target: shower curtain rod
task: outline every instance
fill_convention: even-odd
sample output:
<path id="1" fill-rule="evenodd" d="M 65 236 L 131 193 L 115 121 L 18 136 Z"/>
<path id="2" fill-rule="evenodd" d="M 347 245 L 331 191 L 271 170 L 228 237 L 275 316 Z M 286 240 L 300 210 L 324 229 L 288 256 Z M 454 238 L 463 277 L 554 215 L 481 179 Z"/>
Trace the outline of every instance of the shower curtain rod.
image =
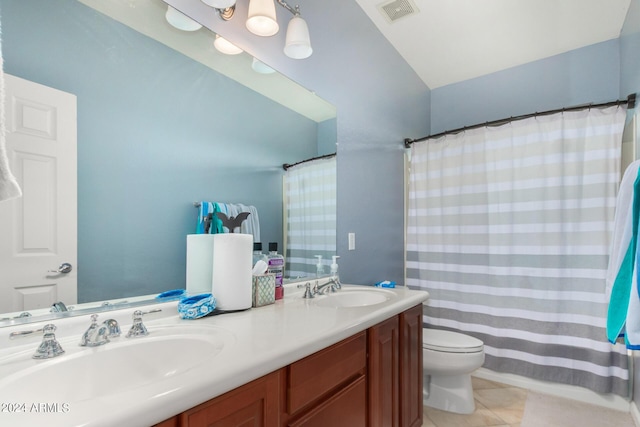
<path id="1" fill-rule="evenodd" d="M 315 157 L 300 161 L 292 164 L 288 164 L 286 163 L 282 165 L 282 166 L 285 171 L 292 167 L 308 162 L 316 160 L 330 158 L 335 157 L 337 153 L 331 153 L 333 154 L 329 154 Z"/>
<path id="2" fill-rule="evenodd" d="M 499 126 L 514 121 L 540 116 L 553 114 L 561 112 L 572 111 L 576 111 L 593 108 L 604 108 L 619 105 L 627 104 L 628 108 L 631 109 L 635 107 L 636 95 L 635 93 L 628 95 L 627 100 L 620 100 L 597 104 L 588 104 L 565 108 L 527 114 L 473 125 L 460 128 L 439 133 L 416 139 L 407 138 L 403 141 L 406 148 L 410 148 L 413 143 L 441 137 L 446 135 L 455 134 L 468 130 L 491 126 Z"/>

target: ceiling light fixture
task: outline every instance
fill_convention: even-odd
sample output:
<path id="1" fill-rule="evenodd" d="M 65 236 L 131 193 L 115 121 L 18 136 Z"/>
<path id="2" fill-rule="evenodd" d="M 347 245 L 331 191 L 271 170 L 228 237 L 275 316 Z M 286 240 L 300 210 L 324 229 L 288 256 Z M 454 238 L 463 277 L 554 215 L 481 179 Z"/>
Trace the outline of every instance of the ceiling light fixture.
<path id="1" fill-rule="evenodd" d="M 236 0 L 200 0 L 204 3 L 214 8 L 220 9 L 224 9 L 229 8 L 235 5 L 236 4 Z"/>
<path id="2" fill-rule="evenodd" d="M 292 8 L 282 0 L 277 0 L 279 4 L 286 8 L 288 10 L 294 15 L 288 25 L 284 50 L 285 55 L 293 59 L 304 59 L 312 55 L 313 50 L 311 46 L 309 32 L 307 24 L 305 20 L 300 17 L 300 9 L 298 5 Z"/>
<path id="3" fill-rule="evenodd" d="M 165 15 L 167 22 L 177 29 L 184 31 L 196 31 L 200 29 L 202 25 L 183 14 L 174 8 L 168 5 L 167 11 Z"/>
<path id="4" fill-rule="evenodd" d="M 263 37 L 275 35 L 279 30 L 279 26 L 277 22 L 275 5 L 274 0 L 250 0 L 248 10 L 248 14 L 246 24 L 247 29 L 254 34 Z"/>
<path id="5" fill-rule="evenodd" d="M 257 72 L 261 74 L 271 74 L 275 72 L 275 70 L 254 57 L 252 60 L 252 69 Z"/>
<path id="6" fill-rule="evenodd" d="M 284 51 L 285 55 L 293 59 L 304 59 L 310 57 L 313 51 L 311 46 L 308 25 L 301 15 L 299 6 L 292 7 L 283 0 L 249 0 L 247 20 L 245 26 L 252 33 L 264 37 L 275 35 L 279 30 L 277 19 L 275 2 L 293 14 L 287 28 Z M 206 4 L 214 8 L 220 18 L 226 21 L 230 20 L 235 13 L 236 0 L 200 0 Z M 217 35 L 215 44 L 218 49 L 217 43 L 225 44 L 224 42 L 230 43 L 223 39 L 219 42 Z"/>
<path id="7" fill-rule="evenodd" d="M 229 55 L 234 55 L 239 54 L 243 52 L 243 50 L 230 42 L 226 39 L 217 34 L 216 34 L 214 42 L 214 47 L 222 53 Z"/>
<path id="8" fill-rule="evenodd" d="M 222 19 L 226 21 L 230 20 L 234 16 L 236 0 L 200 0 L 205 4 L 215 9 L 218 16 Z"/>

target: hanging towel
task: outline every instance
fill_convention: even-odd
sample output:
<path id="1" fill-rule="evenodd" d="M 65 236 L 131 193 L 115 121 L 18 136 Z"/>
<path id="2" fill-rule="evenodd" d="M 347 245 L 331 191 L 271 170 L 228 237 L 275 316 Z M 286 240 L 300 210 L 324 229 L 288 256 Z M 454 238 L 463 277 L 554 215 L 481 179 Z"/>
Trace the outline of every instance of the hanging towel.
<path id="1" fill-rule="evenodd" d="M 220 220 L 215 216 L 215 212 L 218 212 L 219 210 L 218 204 L 204 201 L 200 202 L 197 226 L 196 227 L 196 234 L 205 234 L 209 214 L 212 214 L 212 219 L 209 225 L 209 229 L 207 234 L 215 234 L 223 232 L 222 229 L 222 224 Z"/>
<path id="2" fill-rule="evenodd" d="M 6 151 L 6 135 L 5 112 L 5 83 L 1 44 L 0 40 L 0 202 L 2 201 L 20 197 L 22 194 L 21 190 L 16 179 L 10 170 L 8 157 Z"/>
<path id="3" fill-rule="evenodd" d="M 628 341 L 628 337 L 624 332 L 628 319 L 631 319 L 630 325 L 640 334 L 640 323 L 633 319 L 640 319 L 640 301 L 636 300 L 632 301 L 632 294 L 638 295 L 637 284 L 637 256 L 637 237 L 640 206 L 640 177 L 638 173 L 640 162 L 636 161 L 631 164 L 625 172 L 620 187 L 616 204 L 616 211 L 614 221 L 614 228 L 608 268 L 606 276 L 607 293 L 609 294 L 609 304 L 607 318 L 607 339 L 614 344 L 619 336 L 624 335 L 627 346 L 640 344 Z M 633 333 L 635 339 L 636 332 Z"/>
<path id="4" fill-rule="evenodd" d="M 253 206 L 249 206 L 241 204 L 238 204 L 238 207 L 241 212 L 249 212 L 250 214 L 246 221 L 242 224 L 241 231 L 248 234 L 253 234 L 254 238 L 254 242 L 261 242 L 260 237 L 260 233 L 259 218 L 257 209 Z"/>
<path id="5" fill-rule="evenodd" d="M 250 212 L 249 217 L 241 225 L 239 232 L 245 234 L 252 234 L 254 238 L 254 242 L 260 242 L 260 231 L 258 211 L 254 206 L 249 206 L 241 204 L 234 204 L 228 203 L 200 201 L 197 226 L 196 227 L 196 234 L 204 234 L 206 225 L 205 221 L 209 214 L 212 214 L 212 220 L 209 231 L 210 234 L 215 234 L 228 232 L 227 228 L 223 226 L 222 221 L 214 214 L 218 212 L 223 213 L 229 217 L 234 217 L 243 212 Z"/>

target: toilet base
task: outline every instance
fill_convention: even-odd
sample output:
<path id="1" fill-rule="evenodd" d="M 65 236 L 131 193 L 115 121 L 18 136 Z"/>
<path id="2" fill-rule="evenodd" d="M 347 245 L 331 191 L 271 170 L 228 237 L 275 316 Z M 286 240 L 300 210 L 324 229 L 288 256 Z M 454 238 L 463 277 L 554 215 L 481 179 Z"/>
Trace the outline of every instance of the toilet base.
<path id="1" fill-rule="evenodd" d="M 470 374 L 464 374 L 460 375 L 425 375 L 423 389 L 423 405 L 437 409 L 462 414 L 472 414 L 475 410 L 475 404 Z"/>

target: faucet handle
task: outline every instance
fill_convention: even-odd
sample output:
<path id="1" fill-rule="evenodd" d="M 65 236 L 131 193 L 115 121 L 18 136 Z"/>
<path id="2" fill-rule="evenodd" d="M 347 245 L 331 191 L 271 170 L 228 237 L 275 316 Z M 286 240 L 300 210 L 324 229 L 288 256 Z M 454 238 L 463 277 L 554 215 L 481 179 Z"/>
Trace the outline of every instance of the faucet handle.
<path id="1" fill-rule="evenodd" d="M 53 324 L 47 324 L 42 328 L 43 335 L 43 339 L 41 343 L 34 354 L 33 354 L 32 358 L 37 359 L 46 359 L 55 357 L 60 355 L 65 352 L 59 343 L 56 339 L 55 334 L 56 326 Z"/>
<path id="2" fill-rule="evenodd" d="M 307 299 L 314 298 L 314 295 L 311 289 L 311 285 L 308 281 L 305 286 L 305 292 L 303 296 L 303 298 Z"/>
<path id="3" fill-rule="evenodd" d="M 144 313 L 140 310 L 135 310 L 133 313 L 133 324 L 125 337 L 130 338 L 149 335 L 149 333 L 146 327 L 142 321 L 142 315 L 163 311 L 160 309 L 151 310 Z"/>

